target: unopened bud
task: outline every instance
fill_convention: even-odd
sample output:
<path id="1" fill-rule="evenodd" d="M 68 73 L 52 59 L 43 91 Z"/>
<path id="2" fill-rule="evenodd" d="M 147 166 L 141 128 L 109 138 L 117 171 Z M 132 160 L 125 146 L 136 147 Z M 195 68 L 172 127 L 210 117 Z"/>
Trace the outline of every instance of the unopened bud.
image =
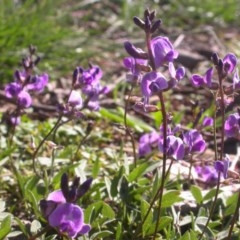
<path id="1" fill-rule="evenodd" d="M 152 32 L 150 33 L 153 33 L 159 28 L 161 24 L 161 20 L 159 19 L 155 21 L 152 26 L 150 31 Z"/>
<path id="2" fill-rule="evenodd" d="M 144 21 L 137 17 L 133 17 L 133 20 L 136 25 L 142 29 L 145 29 L 145 25 Z"/>

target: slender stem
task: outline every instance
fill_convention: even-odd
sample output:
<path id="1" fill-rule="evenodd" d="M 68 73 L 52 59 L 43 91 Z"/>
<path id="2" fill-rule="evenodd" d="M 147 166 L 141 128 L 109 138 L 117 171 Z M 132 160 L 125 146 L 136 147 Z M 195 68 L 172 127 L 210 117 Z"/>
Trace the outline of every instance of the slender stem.
<path id="1" fill-rule="evenodd" d="M 43 138 L 38 146 L 34 152 L 32 158 L 33 165 L 33 169 L 36 175 L 40 176 L 37 171 L 36 168 L 36 157 L 40 149 L 43 145 L 44 143 L 52 133 L 58 126 L 61 121 L 62 117 L 62 115 L 60 115 L 57 121 L 53 127 L 44 138 Z"/>
<path id="2" fill-rule="evenodd" d="M 211 205 L 209 216 L 202 232 L 199 238 L 199 240 L 201 240 L 204 234 L 211 219 L 213 215 L 215 208 L 216 204 L 219 191 L 220 185 L 220 178 L 221 174 L 219 171 L 218 175 L 218 179 L 216 188 L 216 192 L 215 194 L 213 203 Z"/>
<path id="3" fill-rule="evenodd" d="M 239 188 L 238 195 L 238 200 L 235 210 L 231 223 L 228 235 L 227 240 L 231 240 L 232 238 L 231 236 L 235 222 L 236 222 L 239 211 L 240 205 L 240 190 Z"/>
<path id="4" fill-rule="evenodd" d="M 225 109 L 224 96 L 224 92 L 222 83 L 224 79 L 222 76 L 222 70 L 217 67 L 218 73 L 219 88 L 220 102 L 221 120 L 221 146 L 219 159 L 222 161 L 223 160 L 224 142 L 224 132 L 225 114 Z M 215 194 L 213 204 L 212 202 L 210 213 L 206 224 L 200 236 L 199 240 L 201 240 L 204 234 L 211 219 L 216 205 L 217 199 L 219 193 L 220 183 L 220 178 L 221 174 L 222 173 L 218 172 L 218 176 L 216 192 Z M 216 132 L 216 123 L 214 123 L 214 132 Z M 217 150 L 215 150 L 215 162 L 217 159 L 216 152 Z M 216 122 L 216 110 L 215 113 L 215 118 L 214 122 Z M 216 145 L 215 148 L 216 149 Z"/>
<path id="5" fill-rule="evenodd" d="M 138 225 L 138 229 L 137 228 L 135 236 L 134 240 L 135 239 L 136 239 L 137 230 L 140 229 L 142 227 L 146 220 L 152 208 L 154 203 L 158 197 L 160 193 L 161 190 L 161 186 L 160 186 L 153 198 L 150 203 L 147 212 L 144 217 L 140 224 Z M 168 175 L 172 166 L 173 162 L 173 159 L 170 163 L 165 175 L 165 177 L 166 179 Z"/>
<path id="6" fill-rule="evenodd" d="M 134 163 L 135 168 L 137 164 L 137 158 L 135 142 L 133 135 L 127 124 L 127 112 L 129 104 L 130 98 L 131 97 L 134 86 L 132 83 L 131 87 L 128 97 L 126 101 L 124 112 L 124 125 L 126 132 L 126 134 L 130 137 L 133 151 Z"/>

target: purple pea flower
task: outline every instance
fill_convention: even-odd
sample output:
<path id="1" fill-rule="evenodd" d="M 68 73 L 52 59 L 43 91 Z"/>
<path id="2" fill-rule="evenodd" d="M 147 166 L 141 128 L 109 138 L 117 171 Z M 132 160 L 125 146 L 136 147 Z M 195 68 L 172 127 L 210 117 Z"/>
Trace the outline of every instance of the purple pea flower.
<path id="1" fill-rule="evenodd" d="M 233 76 L 233 90 L 235 90 L 240 88 L 240 80 L 238 70 L 237 68 Z"/>
<path id="2" fill-rule="evenodd" d="M 126 68 L 129 69 L 131 73 L 129 74 L 127 74 L 127 81 L 130 82 L 135 82 L 141 79 L 141 72 L 140 65 L 145 65 L 147 61 L 142 59 L 138 59 L 131 57 L 126 57 L 125 59 L 124 57 L 123 63 Z"/>
<path id="3" fill-rule="evenodd" d="M 159 72 L 153 72 L 155 71 L 147 73 L 143 76 L 141 83 L 141 90 L 143 95 L 145 99 L 144 103 L 148 103 L 149 97 L 155 93 L 162 91 L 168 87 L 168 85 L 167 81 L 163 75 Z"/>
<path id="4" fill-rule="evenodd" d="M 72 107 L 77 108 L 81 108 L 82 106 L 82 99 L 80 93 L 77 91 L 73 90 L 70 95 L 68 101 L 68 102 Z"/>
<path id="5" fill-rule="evenodd" d="M 194 153 L 198 152 L 199 153 L 203 153 L 201 152 L 205 151 L 206 146 L 206 142 L 204 141 L 202 136 L 196 129 L 192 129 L 183 134 L 183 140 L 186 145 L 189 152 Z"/>
<path id="6" fill-rule="evenodd" d="M 235 55 L 231 53 L 228 53 L 223 59 L 223 67 L 226 73 L 229 74 L 233 72 L 237 64 L 237 59 Z"/>
<path id="7" fill-rule="evenodd" d="M 171 78 L 169 82 L 169 86 L 172 88 L 176 86 L 176 85 L 185 75 L 185 69 L 184 67 L 180 67 L 176 70 L 172 62 L 169 62 L 169 70 L 170 76 Z"/>
<path id="8" fill-rule="evenodd" d="M 76 177 L 73 181 L 71 186 L 68 185 L 68 178 L 67 174 L 63 174 L 61 180 L 61 189 L 57 190 L 53 192 L 48 195 L 47 200 L 40 200 L 40 207 L 43 215 L 48 221 L 50 226 L 56 228 L 61 233 L 66 234 L 70 237 L 73 238 L 81 234 L 87 234 L 91 229 L 90 225 L 84 223 L 84 216 L 83 211 L 75 202 L 87 192 L 92 182 L 92 178 L 87 179 L 83 184 L 79 185 L 80 178 Z"/>
<path id="9" fill-rule="evenodd" d="M 202 125 L 204 127 L 209 127 L 213 126 L 213 118 L 209 117 L 205 117 L 203 120 Z"/>
<path id="10" fill-rule="evenodd" d="M 225 134 L 228 138 L 233 137 L 238 137 L 240 132 L 240 117 L 239 113 L 233 113 L 235 114 L 230 114 L 227 118 L 224 125 Z"/>
<path id="11" fill-rule="evenodd" d="M 184 145 L 182 139 L 178 137 L 172 136 L 174 135 L 168 135 L 166 141 L 167 139 L 167 146 L 165 152 L 167 155 L 168 156 L 173 158 L 176 160 L 181 160 L 183 159 L 185 154 Z M 163 138 L 160 138 L 158 146 L 160 151 L 163 153 L 164 153 L 163 140 Z"/>
<path id="12" fill-rule="evenodd" d="M 78 205 L 71 203 L 66 202 L 66 200 L 61 190 L 57 190 L 51 193 L 50 193 L 47 199 L 51 204 L 52 202 L 56 203 L 56 205 L 55 209 L 49 214 L 48 219 L 50 226 L 58 228 L 59 231 L 63 233 L 67 233 L 68 236 L 73 238 L 77 236 L 79 234 L 85 234 L 90 231 L 90 225 L 84 223 L 84 216 L 83 211 Z"/>
<path id="13" fill-rule="evenodd" d="M 212 66 L 211 68 L 209 68 L 206 72 L 204 76 L 203 76 L 196 74 L 192 75 L 191 80 L 193 85 L 197 87 L 204 86 L 211 87 L 212 85 L 213 68 Z"/>
<path id="14" fill-rule="evenodd" d="M 218 173 L 219 172 L 222 173 L 225 180 L 227 177 L 227 176 L 229 165 L 229 159 L 227 156 L 223 161 L 217 160 L 214 165 L 214 167 Z"/>
<path id="15" fill-rule="evenodd" d="M 31 77 L 29 83 L 27 83 L 26 88 L 28 90 L 30 90 L 38 92 L 42 92 L 45 87 L 47 84 L 49 80 L 49 78 L 48 74 L 45 73 L 39 76 L 37 75 Z"/>
<path id="16" fill-rule="evenodd" d="M 216 184 L 218 179 L 218 175 L 216 169 L 212 166 L 197 166 L 196 165 L 195 170 L 198 176 L 202 181 L 203 182 L 209 185 L 211 185 L 211 186 Z"/>
<path id="17" fill-rule="evenodd" d="M 145 156 L 151 153 L 152 152 L 154 143 L 157 143 L 159 138 L 159 133 L 158 133 L 154 131 L 154 132 L 149 133 L 142 135 L 139 141 L 139 149 L 138 147 L 139 152 L 139 156 Z"/>
<path id="18" fill-rule="evenodd" d="M 153 54 L 155 65 L 156 69 L 157 68 L 161 66 L 165 63 L 167 62 L 171 62 L 178 57 L 178 52 L 174 50 L 172 43 L 171 43 L 167 37 L 163 37 L 159 36 L 151 40 L 151 47 Z"/>
<path id="19" fill-rule="evenodd" d="M 32 99 L 30 95 L 27 91 L 22 90 L 18 95 L 17 98 L 19 106 L 23 108 L 27 108 L 31 106 L 32 102 Z"/>
<path id="20" fill-rule="evenodd" d="M 18 95 L 22 90 L 22 88 L 20 84 L 16 82 L 12 82 L 12 83 L 6 85 L 5 90 L 5 94 L 7 98 L 14 98 L 18 96 Z"/>

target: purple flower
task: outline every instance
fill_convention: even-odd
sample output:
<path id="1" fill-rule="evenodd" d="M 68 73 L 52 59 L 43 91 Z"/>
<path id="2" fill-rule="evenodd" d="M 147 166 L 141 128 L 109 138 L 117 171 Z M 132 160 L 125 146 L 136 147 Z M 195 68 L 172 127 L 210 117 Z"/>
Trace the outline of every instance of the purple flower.
<path id="1" fill-rule="evenodd" d="M 160 72 L 149 72 L 144 75 L 141 82 L 141 89 L 142 93 L 145 98 L 145 103 L 148 103 L 148 100 L 151 95 L 158 92 L 163 90 L 167 88 L 168 86 L 167 80 L 165 78 Z"/>
<path id="2" fill-rule="evenodd" d="M 49 78 L 48 74 L 45 73 L 39 76 L 37 75 L 31 77 L 29 82 L 26 86 L 26 89 L 29 90 L 40 92 L 42 92 L 45 87 L 47 84 L 49 80 Z"/>
<path id="3" fill-rule="evenodd" d="M 20 124 L 21 120 L 20 116 L 10 116 L 9 121 L 11 125 L 16 126 Z"/>
<path id="4" fill-rule="evenodd" d="M 156 69 L 157 68 L 161 66 L 165 63 L 167 62 L 171 62 L 178 57 L 178 52 L 175 51 L 172 44 L 171 43 L 167 37 L 157 37 L 151 40 L 151 46 L 153 54 L 155 65 Z"/>
<path id="5" fill-rule="evenodd" d="M 169 82 L 169 84 L 171 88 L 175 87 L 178 82 L 185 76 L 185 69 L 184 67 L 180 67 L 176 70 L 172 62 L 170 62 L 169 65 L 169 71 L 171 78 Z"/>
<path id="6" fill-rule="evenodd" d="M 84 223 L 84 216 L 83 211 L 78 205 L 71 203 L 66 202 L 66 200 L 61 190 L 57 190 L 51 193 L 50 193 L 47 199 L 47 201 L 43 200 L 42 199 L 43 202 L 39 204 L 43 206 L 45 205 L 45 213 L 49 213 L 44 215 L 47 215 L 50 226 L 58 228 L 59 231 L 63 233 L 67 233 L 69 237 L 75 237 L 79 234 L 85 234 L 90 231 L 90 225 Z"/>
<path id="7" fill-rule="evenodd" d="M 81 108 L 82 106 L 82 99 L 80 93 L 74 90 L 73 90 L 70 95 L 68 101 L 69 104 L 73 107 L 77 108 Z"/>
<path id="8" fill-rule="evenodd" d="M 214 167 L 218 173 L 219 172 L 222 173 L 225 180 L 227 177 L 227 176 L 229 165 L 229 159 L 227 156 L 223 161 L 217 160 L 214 165 Z"/>
<path id="9" fill-rule="evenodd" d="M 167 136 L 167 144 L 165 152 L 166 152 L 167 156 L 172 157 L 177 160 L 181 160 L 183 159 L 185 154 L 184 145 L 182 139 L 178 137 L 172 136 L 174 135 L 171 135 Z M 158 143 L 159 150 L 163 153 L 164 153 L 163 140 L 163 138 L 160 138 L 159 145 Z"/>
<path id="10" fill-rule="evenodd" d="M 196 172 L 202 181 L 207 184 L 214 185 L 216 184 L 218 179 L 218 175 L 217 172 L 213 166 L 196 166 L 195 169 Z"/>
<path id="11" fill-rule="evenodd" d="M 213 68 L 211 68 L 213 67 L 209 68 L 206 72 L 204 76 L 203 76 L 196 74 L 192 75 L 191 80 L 193 85 L 197 87 L 204 86 L 211 87 L 212 85 Z"/>
<path id="12" fill-rule="evenodd" d="M 237 59 L 235 55 L 231 53 L 228 53 L 223 59 L 223 67 L 225 71 L 225 72 L 229 74 L 233 72 L 237 64 Z"/>
<path id="13" fill-rule="evenodd" d="M 204 141 L 202 136 L 196 129 L 192 129 L 185 133 L 184 132 L 183 139 L 183 140 L 186 145 L 189 152 L 194 153 L 196 152 L 201 153 L 205 150 L 206 146 L 206 142 Z"/>
<path id="14" fill-rule="evenodd" d="M 83 210 L 78 206 L 74 204 L 70 203 L 62 203 L 57 206 L 50 215 L 48 219 L 50 226 L 58 228 L 59 231 L 63 233 L 67 233 L 68 236 L 73 238 L 77 236 L 79 234 L 85 234 L 89 232 L 90 230 L 90 225 L 84 223 L 84 219 Z"/>
<path id="15" fill-rule="evenodd" d="M 240 80 L 238 70 L 237 68 L 233 76 L 233 90 L 238 89 L 240 88 Z"/>
<path id="16" fill-rule="evenodd" d="M 230 114 L 227 118 L 224 125 L 225 134 L 228 138 L 233 137 L 237 137 L 239 136 L 240 128 L 240 118 L 239 113 L 233 113 L 235 114 Z"/>
<path id="17" fill-rule="evenodd" d="M 154 131 L 154 132 L 149 133 L 145 134 L 142 136 L 141 137 L 139 141 L 139 154 L 140 156 L 144 156 L 150 154 L 152 151 L 154 143 L 156 143 L 157 142 L 159 138 L 159 134 L 158 133 Z"/>
<path id="18" fill-rule="evenodd" d="M 11 83 L 6 85 L 5 90 L 5 94 L 7 98 L 14 98 L 18 96 L 18 95 L 22 90 L 22 88 L 20 84 L 15 82 L 13 82 Z"/>
<path id="19" fill-rule="evenodd" d="M 126 68 L 130 70 L 131 74 L 128 74 L 127 77 L 127 81 L 132 82 L 134 82 L 140 80 L 141 74 L 141 70 L 140 65 L 144 65 L 146 64 L 146 60 L 133 58 L 134 57 L 126 57 L 125 59 L 124 57 L 123 63 Z"/>
<path id="20" fill-rule="evenodd" d="M 209 117 L 205 117 L 203 120 L 202 125 L 204 127 L 208 127 L 213 126 L 213 118 Z"/>
<path id="21" fill-rule="evenodd" d="M 57 190 L 53 192 L 48 195 L 47 200 L 40 200 L 40 207 L 43 215 L 48 221 L 50 226 L 57 228 L 59 232 L 66 234 L 70 237 L 74 238 L 78 235 L 88 233 L 91 229 L 90 225 L 84 223 L 84 216 L 83 211 L 75 202 L 87 192 L 91 184 L 92 178 L 87 179 L 83 184 L 79 185 L 80 178 L 76 177 L 73 181 L 71 186 L 69 186 L 68 181 L 68 175 L 63 173 L 61 180 L 61 189 Z"/>
<path id="22" fill-rule="evenodd" d="M 19 106 L 23 108 L 27 108 L 31 106 L 32 102 L 32 99 L 29 93 L 23 90 L 24 91 L 22 91 L 19 93 L 17 98 Z"/>

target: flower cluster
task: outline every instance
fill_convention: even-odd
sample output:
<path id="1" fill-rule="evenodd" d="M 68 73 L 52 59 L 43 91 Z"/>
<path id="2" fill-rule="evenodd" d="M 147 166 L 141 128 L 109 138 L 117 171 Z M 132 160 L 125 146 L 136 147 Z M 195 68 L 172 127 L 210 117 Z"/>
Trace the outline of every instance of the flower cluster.
<path id="1" fill-rule="evenodd" d="M 123 44 L 126 50 L 130 57 L 126 57 L 123 61 L 124 66 L 131 72 L 127 74 L 127 81 L 134 83 L 139 83 L 142 94 L 144 98 L 144 106 L 146 111 L 146 105 L 148 105 L 150 96 L 157 94 L 162 91 L 165 91 L 175 87 L 180 80 L 184 77 L 185 73 L 185 69 L 182 67 L 175 69 L 173 62 L 178 56 L 178 52 L 174 49 L 172 44 L 167 37 L 158 36 L 149 40 L 148 52 L 134 46 L 131 42 L 127 41 Z M 145 11 L 145 18 L 146 19 L 142 20 L 136 17 L 134 19 L 135 24 L 144 30 L 146 34 L 147 38 L 151 38 L 152 35 L 157 29 L 160 26 L 161 22 L 160 20 L 155 20 L 155 12 Z M 159 67 L 167 67 L 169 73 L 168 79 L 163 73 L 163 71 L 159 71 Z"/>
<path id="2" fill-rule="evenodd" d="M 29 52 L 30 50 L 30 55 L 23 59 L 22 62 L 23 70 L 16 70 L 14 74 L 14 81 L 6 85 L 5 90 L 5 94 L 7 98 L 14 100 L 17 106 L 16 111 L 10 115 L 9 119 L 11 124 L 16 125 L 20 124 L 20 116 L 24 110 L 24 109 L 29 108 L 32 104 L 32 100 L 31 93 L 33 92 L 38 93 L 42 92 L 47 84 L 49 79 L 48 74 L 44 73 L 40 75 L 33 75 L 32 73 L 34 66 L 38 63 L 40 59 L 33 60 L 33 56 L 35 52 L 35 48 L 30 47 Z"/>
<path id="3" fill-rule="evenodd" d="M 215 68 L 211 67 L 207 70 L 203 76 L 198 74 L 193 74 L 191 77 L 191 81 L 193 86 L 198 87 L 205 87 L 212 90 L 218 90 L 221 84 L 222 88 L 223 86 L 224 96 L 224 104 L 225 106 L 230 104 L 233 100 L 234 99 L 230 97 L 227 95 L 234 93 L 235 90 L 240 89 L 240 81 L 238 73 L 238 68 L 237 70 L 236 66 L 238 62 L 237 58 L 233 53 L 229 53 L 222 59 L 220 59 L 215 52 L 212 56 L 212 61 L 215 67 L 218 76 L 218 80 L 214 80 L 214 69 Z M 231 75 L 232 81 L 230 87 L 223 84 L 224 80 L 228 77 L 230 77 Z M 218 103 L 220 102 L 220 98 L 217 98 L 216 101 L 217 105 L 222 105 Z"/>
<path id="4" fill-rule="evenodd" d="M 79 178 L 75 178 L 70 188 L 68 182 L 68 176 L 63 173 L 61 181 L 61 189 L 53 192 L 49 194 L 46 200 L 40 200 L 40 207 L 43 215 L 47 220 L 50 226 L 57 229 L 61 234 L 65 234 L 69 237 L 73 238 L 79 235 L 87 234 L 91 229 L 90 225 L 84 223 L 84 214 L 82 209 L 75 202 L 86 193 L 90 187 L 92 180 L 92 178 L 87 179 L 82 185 L 79 185 Z"/>
<path id="5" fill-rule="evenodd" d="M 95 111 L 99 110 L 99 96 L 103 94 L 108 94 L 109 88 L 101 86 L 100 81 L 102 77 L 102 71 L 100 67 L 92 65 L 90 65 L 88 69 L 84 69 L 81 67 L 76 67 L 73 73 L 72 90 L 65 105 L 60 105 L 59 110 L 65 115 L 69 116 L 82 117 L 82 113 L 79 111 L 84 108 L 88 108 L 91 110 Z M 81 93 L 77 90 L 81 88 Z M 82 98 L 82 94 L 86 97 Z"/>
<path id="6" fill-rule="evenodd" d="M 201 134 L 195 129 L 188 130 L 182 133 L 177 136 L 181 129 L 179 126 L 171 130 L 170 127 L 167 131 L 167 142 L 165 152 L 167 156 L 176 160 L 182 160 L 185 156 L 189 154 L 200 153 L 204 152 L 206 147 L 206 143 Z M 145 156 L 151 152 L 155 145 L 157 145 L 160 152 L 164 153 L 163 141 L 163 130 L 161 126 L 160 133 L 154 132 L 145 134 L 140 138 L 139 147 L 139 156 Z"/>

